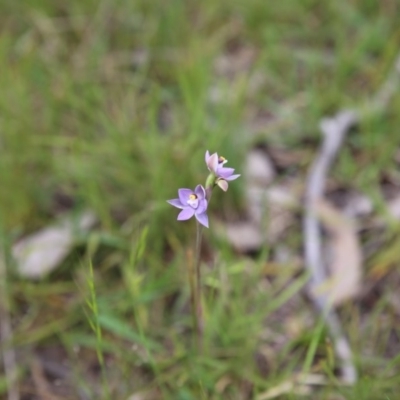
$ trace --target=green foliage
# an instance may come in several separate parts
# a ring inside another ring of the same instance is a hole
[[[194,237],[194,223],[176,223],[175,211],[164,200],[175,197],[178,187],[193,187],[205,179],[204,150],[223,153],[240,173],[248,146],[264,141],[297,148],[319,137],[318,122],[321,116],[345,107],[361,108],[381,85],[393,63],[399,45],[400,7],[396,0],[263,1],[259,0],[207,1],[160,0],[116,1],[41,0],[32,2],[0,1],[0,218],[11,239],[44,226],[67,208],[94,210],[100,221],[93,234],[83,239],[78,250],[53,275],[36,284],[11,277],[12,312],[15,317],[15,346],[27,351],[54,342],[64,349],[74,368],[76,391],[83,389],[93,398],[107,398],[105,386],[87,383],[84,372],[96,353],[112,396],[119,399],[137,392],[147,393],[149,399],[253,399],[302,370],[312,371],[320,357],[327,358],[320,327],[301,326],[301,333],[281,346],[280,338],[286,335],[284,320],[275,314],[294,299],[299,314],[307,307],[299,294],[307,279],[292,267],[266,279],[263,262],[240,260],[229,250],[217,251],[215,266],[204,265],[206,302],[205,355],[196,355],[192,343],[187,274],[187,251]],[[382,205],[382,195],[376,186],[384,170],[397,177],[392,153],[399,140],[400,113],[398,95],[383,114],[365,119],[339,158],[335,177],[345,185],[355,185]],[[313,398],[324,399],[335,393],[347,399],[395,398],[398,392],[399,356],[386,366],[390,329],[379,329],[379,313],[372,313],[366,329],[359,333],[352,323],[361,313],[350,306],[344,313],[351,341],[355,346],[362,378],[355,388],[338,388],[333,380]],[[211,231],[214,217],[238,215],[243,205],[241,183],[237,180],[226,197],[216,195],[211,208]],[[252,129],[253,120],[267,112],[271,123]],[[362,350],[371,343],[379,349],[379,356],[370,360]],[[381,262],[389,264],[399,259],[391,246]],[[315,146],[305,147],[304,165],[311,159]],[[390,310],[390,299],[383,298],[380,308]],[[256,363],[259,357],[267,364],[265,370]],[[0,376],[0,392],[5,393],[4,379]],[[27,362],[21,367],[27,375],[29,368]],[[211,247],[212,232],[205,235]],[[326,364],[332,378],[334,366]]]

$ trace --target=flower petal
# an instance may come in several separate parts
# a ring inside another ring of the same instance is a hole
[[[206,211],[208,206],[208,201],[205,199],[204,199],[200,201],[197,209],[196,210],[196,214],[200,214]]]
[[[214,173],[217,174],[218,164],[218,155],[217,153],[213,153],[208,159],[206,163],[209,170]]]
[[[219,170],[218,171],[217,176],[218,176],[222,178],[226,179],[231,176],[234,172],[234,170],[233,168],[221,167],[217,169]]]
[[[205,161],[207,164],[209,157],[210,159],[210,154],[208,150],[207,150],[205,154]]]
[[[184,205],[186,205],[190,195],[194,193],[193,192],[191,189],[184,188],[182,188],[178,190],[178,194],[180,202]]]
[[[195,211],[193,208],[189,207],[184,209],[178,214],[177,220],[181,221],[190,219],[195,213]]]
[[[189,198],[189,201],[188,199],[187,203],[191,208],[196,209],[198,208],[199,203],[199,199],[197,198]]]
[[[226,178],[224,178],[228,181],[232,181],[236,179],[242,175],[238,174],[234,174],[236,175],[232,175]]]
[[[208,216],[205,212],[203,213],[199,213],[201,214],[196,213],[195,216],[198,222],[202,224],[203,225],[208,228],[209,226]]]
[[[181,203],[179,199],[170,199],[172,200],[167,200],[168,203],[180,209],[186,208],[181,204]]]
[[[204,187],[201,185],[197,185],[194,191],[194,192],[200,201],[204,199],[206,195]]]
[[[223,179],[218,179],[216,182],[216,183],[222,190],[226,192],[227,191],[229,186],[227,181]]]

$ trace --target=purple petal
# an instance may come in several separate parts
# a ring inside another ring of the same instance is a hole
[[[184,188],[182,188],[178,190],[178,194],[180,202],[184,205],[186,205],[190,195],[194,193],[193,192],[191,189]]]
[[[225,180],[230,181],[232,181],[236,179],[242,175],[239,174],[234,174],[236,175],[232,175],[226,178],[225,179]]]
[[[212,172],[217,173],[218,163],[218,157],[217,153],[213,153],[208,159],[206,163],[208,167],[208,169]]]
[[[209,157],[210,159],[210,154],[208,150],[207,150],[205,154],[205,161],[207,164]]]
[[[198,207],[196,211],[196,214],[200,214],[206,211],[208,206],[208,203],[206,199],[204,199],[200,201]]]
[[[196,209],[197,209],[199,204],[199,199],[197,198],[190,199],[192,198],[190,198],[187,203],[191,208]]]
[[[208,228],[209,227],[208,216],[205,212],[200,214],[196,213],[195,216],[198,222],[202,224],[203,225]]]
[[[178,209],[183,209],[184,207],[181,203],[179,199],[170,199],[172,200],[167,200],[167,202],[175,207],[180,208]]]
[[[190,219],[194,214],[195,212],[196,211],[192,208],[188,207],[188,208],[183,209],[179,214],[177,218],[177,220],[181,221]]]
[[[197,185],[194,191],[194,192],[200,201],[204,199],[206,194],[205,191],[204,187],[201,185]]]
[[[217,175],[222,178],[226,179],[231,176],[234,172],[234,169],[232,168],[221,167],[218,169],[218,173]]]

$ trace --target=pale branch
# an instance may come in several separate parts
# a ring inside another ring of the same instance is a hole
[[[325,319],[333,341],[335,350],[341,364],[341,375],[344,382],[352,384],[357,380],[357,372],[352,360],[351,348],[343,332],[340,321],[330,304],[326,294],[322,293],[316,294],[314,289],[322,285],[327,280],[327,274],[325,262],[322,251],[322,244],[321,227],[317,213],[317,203],[323,198],[327,179],[329,171],[349,129],[357,122],[356,114],[350,111],[344,111],[332,118],[323,119],[320,126],[323,136],[323,142],[320,152],[312,166],[309,174],[306,186],[305,211],[303,224],[304,236],[305,263],[310,272],[310,294],[317,307]]]
[[[392,97],[397,93],[400,82],[400,52],[394,63],[394,67],[374,97],[356,111],[342,111],[332,118],[324,118],[319,125],[323,135],[323,141],[320,152],[312,166],[307,180],[306,189],[305,210],[303,223],[305,262],[311,276],[310,281],[311,297],[324,317],[334,344],[336,353],[341,363],[341,375],[344,382],[352,384],[357,380],[357,372],[353,362],[351,348],[343,331],[340,320],[332,307],[326,294],[321,293],[317,294],[313,289],[324,283],[327,278],[326,263],[322,251],[322,244],[321,227],[317,213],[317,202],[323,198],[328,174],[335,158],[348,132],[359,120],[378,113],[382,113],[387,107]]]

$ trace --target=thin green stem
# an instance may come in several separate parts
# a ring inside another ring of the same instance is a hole
[[[197,312],[196,314],[197,307],[196,284],[196,275],[195,271],[194,264],[193,252],[189,251],[191,252],[188,252],[188,264],[189,268],[188,273],[189,282],[191,297],[191,305],[193,320],[193,324],[194,330],[196,333],[196,341],[197,339],[198,325]]]
[[[90,299],[88,303],[91,309],[95,321],[91,324],[96,336],[96,352],[98,361],[101,369],[102,379],[105,390],[105,397],[110,400],[111,396],[107,377],[104,358],[102,350],[102,332],[99,320],[99,313],[97,301],[97,296],[94,283],[94,275],[92,262],[93,261],[89,260],[89,277],[88,282],[90,294]]]
[[[203,341],[204,323],[203,318],[202,295],[201,267],[201,255],[202,233],[203,229],[201,224],[197,222],[196,236],[195,257],[195,275],[196,283],[195,281],[196,305],[195,313],[196,315],[196,319],[197,339],[199,352],[202,352],[203,346]]]
[[[196,238],[194,256],[194,260],[190,256],[189,265],[189,281],[191,293],[192,311],[193,312],[194,326],[198,352],[201,354],[203,350],[204,322],[202,295],[201,263],[201,251],[203,227],[198,221],[196,227]],[[209,203],[213,187],[215,183],[215,175],[210,173],[206,183],[206,198]]]

